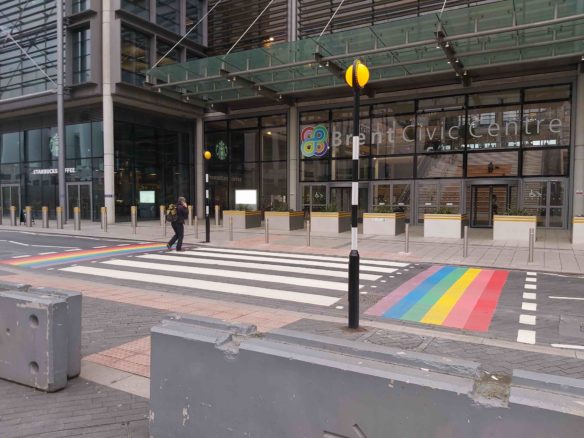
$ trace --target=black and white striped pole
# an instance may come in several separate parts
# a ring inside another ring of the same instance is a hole
[[[346,81],[353,90],[354,96],[353,125],[352,150],[352,198],[351,219],[352,223],[351,236],[351,250],[349,258],[348,306],[348,327],[352,329],[359,329],[359,284],[360,258],[358,250],[358,210],[359,174],[360,132],[359,133],[360,97],[361,91],[365,86],[369,79],[369,72],[366,66],[360,60],[355,60],[351,66],[347,69],[345,76]]]
[[[210,242],[210,217],[209,213],[210,205],[209,180],[208,167],[208,162],[212,156],[211,152],[207,150],[204,153],[204,158],[205,180],[205,242],[208,243]]]

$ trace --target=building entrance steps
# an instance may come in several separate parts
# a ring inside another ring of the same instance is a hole
[[[392,236],[362,235],[362,225],[359,226],[359,251],[363,257],[412,262],[427,262],[505,268],[513,268],[575,274],[584,274],[584,245],[571,245],[569,230],[538,229],[534,263],[528,263],[528,247],[526,243],[492,241],[492,229],[470,228],[468,258],[463,258],[463,239],[423,238],[423,226],[410,226],[409,254],[404,253],[404,235]],[[265,243],[264,222],[261,228],[234,230],[232,239],[228,227],[217,226],[211,221],[211,245],[272,251],[335,255],[344,255],[349,252],[351,240],[350,232],[336,234],[310,233],[310,247],[307,246],[306,229],[289,231],[271,230],[269,243]],[[20,231],[81,236],[88,239],[130,240],[144,242],[167,242],[173,234],[169,224],[165,234],[158,221],[140,222],[134,235],[130,223],[119,223],[108,226],[107,233],[102,230],[99,222],[83,221],[80,232],[73,229],[73,222],[69,221],[62,230],[54,228],[42,229],[40,222],[31,228],[0,225],[0,230]],[[199,219],[197,234],[194,227],[185,225],[185,245],[205,244],[205,222]]]

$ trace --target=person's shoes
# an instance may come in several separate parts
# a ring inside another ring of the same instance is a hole
[[[171,250],[171,245],[170,245],[167,243],[166,245],[168,250]]]

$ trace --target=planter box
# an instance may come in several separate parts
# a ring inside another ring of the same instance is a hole
[[[351,229],[351,213],[347,212],[311,212],[311,232],[330,233],[342,233]]]
[[[424,237],[452,238],[461,239],[463,236],[464,225],[466,224],[466,215],[456,214],[424,214]]]
[[[304,229],[304,212],[285,212],[265,211],[265,219],[269,219],[269,230],[283,230],[287,231],[300,229]]]
[[[405,213],[363,213],[363,235],[376,235],[393,236],[401,234],[405,232]]]
[[[506,241],[519,241],[529,243],[529,231],[531,228],[536,229],[536,216],[518,216],[494,215],[493,218],[494,227],[493,232],[493,240]]]
[[[573,219],[572,242],[572,244],[580,245],[584,245],[584,217],[574,217]]]
[[[229,226],[230,218],[234,219],[233,220],[233,229],[245,229],[252,228],[261,227],[261,211],[248,211],[228,210],[224,210],[223,215],[224,222],[224,226]]]

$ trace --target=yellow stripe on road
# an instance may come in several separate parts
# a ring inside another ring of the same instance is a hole
[[[437,301],[421,320],[422,323],[441,325],[464,293],[481,271],[480,269],[471,268],[447,290],[445,294]]]

